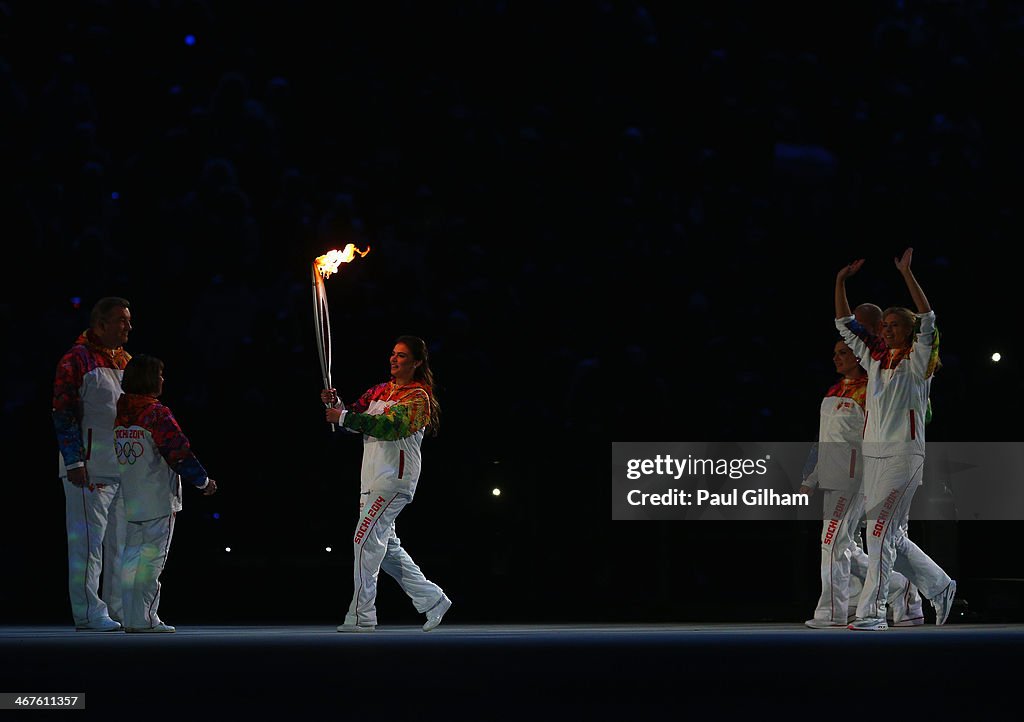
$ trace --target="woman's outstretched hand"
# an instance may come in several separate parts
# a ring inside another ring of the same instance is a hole
[[[899,271],[904,274],[908,272],[910,269],[913,251],[912,247],[906,249],[901,258],[894,258],[895,264]]]
[[[844,280],[856,274],[860,269],[866,260],[862,258],[863,259],[858,259],[841,268],[837,274],[837,280]]]

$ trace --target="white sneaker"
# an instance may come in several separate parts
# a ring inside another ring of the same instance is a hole
[[[885,619],[881,618],[864,618],[856,620],[848,626],[848,630],[859,631],[882,631],[888,629],[888,625]]]
[[[83,625],[76,626],[76,631],[97,632],[112,632],[122,630],[122,625],[108,617],[102,617],[94,621],[91,621]]]
[[[357,625],[344,624],[336,626],[337,632],[346,633],[356,633],[375,632],[375,625]]]
[[[442,598],[432,609],[427,612],[427,620],[422,628],[424,632],[428,632],[436,628],[441,622],[443,617],[452,605],[451,600],[443,593]]]
[[[837,623],[830,620],[826,620],[815,618],[813,618],[804,622],[805,626],[814,629],[843,629],[847,628],[847,624],[843,623]]]
[[[173,633],[176,631],[175,627],[162,622],[160,622],[151,627],[135,628],[127,628],[124,630],[128,633]]]
[[[951,610],[955,595],[957,585],[955,580],[951,580],[943,592],[938,595],[935,599],[930,600],[935,610],[936,618],[936,625],[942,625],[946,623]]]

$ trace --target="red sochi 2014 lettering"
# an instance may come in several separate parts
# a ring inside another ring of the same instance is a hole
[[[843,512],[847,501],[844,497],[840,497],[828,526],[823,544],[827,545],[831,544]]]
[[[371,506],[361,523],[354,540],[354,544],[360,544],[366,532],[379,511],[386,502],[383,497],[378,496]]]
[[[887,497],[872,531],[872,535],[876,537],[880,537],[884,529],[886,523],[891,513],[893,504],[900,494],[899,490],[893,490]]]
[[[829,524],[823,544],[827,545],[831,544],[832,540],[838,524],[837,520],[832,519]]]

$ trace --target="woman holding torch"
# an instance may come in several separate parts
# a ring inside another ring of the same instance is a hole
[[[391,380],[368,389],[349,409],[340,402],[334,388],[324,389],[320,399],[331,407],[326,410],[326,420],[349,431],[363,434],[364,448],[361,473],[359,521],[354,534],[354,594],[343,624],[338,626],[338,632],[373,632],[377,623],[375,605],[378,572],[382,569],[399,583],[417,610],[427,616],[424,632],[436,628],[452,603],[439,586],[427,579],[402,546],[394,528],[397,516],[413,499],[421,469],[421,443],[426,432],[436,436],[440,410],[434,394],[434,383],[425,341],[415,336],[401,336],[395,342],[390,358]]]

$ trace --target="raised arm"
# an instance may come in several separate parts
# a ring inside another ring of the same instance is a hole
[[[835,291],[835,311],[837,319],[847,317],[852,315],[847,297],[845,286],[845,282],[847,278],[857,273],[863,264],[865,259],[859,259],[842,268],[837,272]]]
[[[924,293],[920,285],[917,281],[911,269],[911,264],[913,248],[907,248],[902,257],[894,259],[897,268],[903,277],[909,290],[918,313],[921,314],[927,313],[932,310],[927,298]]]
[[[864,367],[868,369],[868,358],[879,359],[886,351],[885,342],[856,321],[848,303],[845,286],[845,280],[858,272],[864,263],[864,259],[858,259],[838,271],[836,279],[835,297],[836,327],[845,343],[851,348]]]
[[[915,348],[924,347],[928,349],[928,353],[912,354],[911,368],[924,378],[930,378],[938,366],[939,333],[935,327],[935,315],[926,296],[911,270],[911,264],[913,249],[908,247],[901,258],[894,259],[896,265],[904,279],[910,292],[918,313],[918,326],[917,333],[914,343]]]

